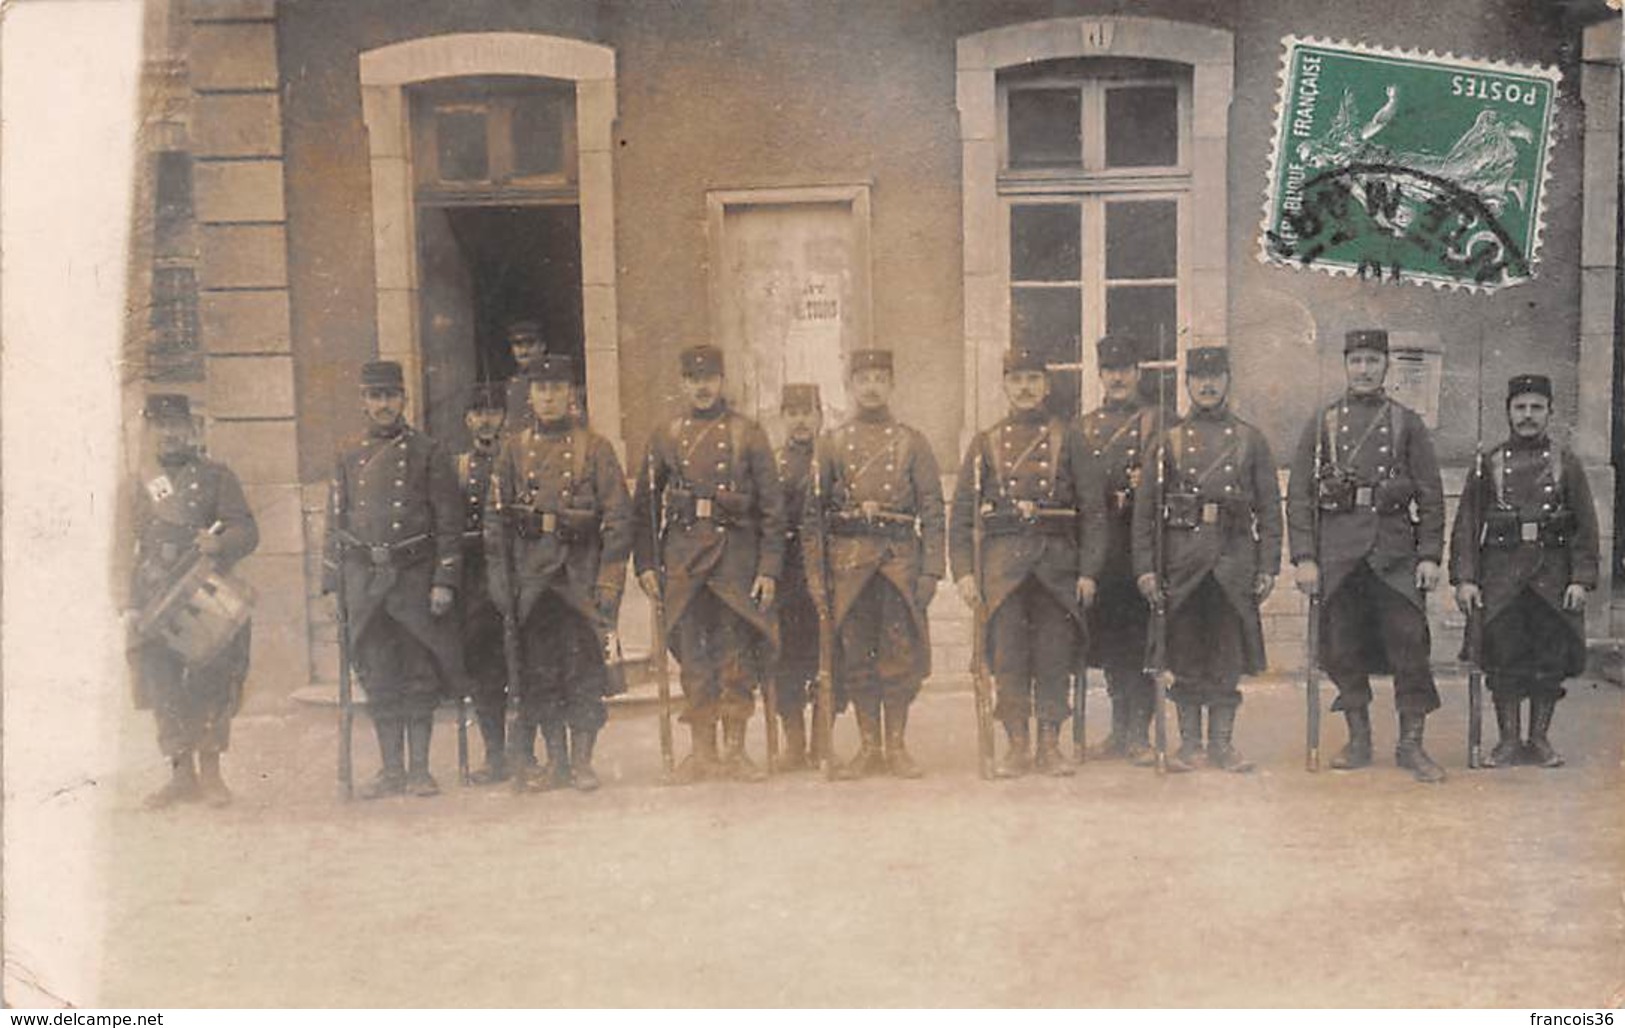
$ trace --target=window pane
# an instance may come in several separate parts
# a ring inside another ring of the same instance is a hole
[[[198,325],[198,292],[194,270],[184,267],[160,267],[153,270],[149,321],[152,331],[148,353],[148,378],[166,381],[203,381],[203,356],[199,348]]]
[[[1177,353],[1177,287],[1170,285],[1150,286],[1112,286],[1107,289],[1106,317],[1108,333],[1123,333],[1142,341],[1142,351],[1151,360],[1173,360]]]
[[[489,178],[487,142],[487,121],[485,112],[465,109],[442,109],[437,112],[436,125],[439,179],[446,181],[482,181]]]
[[[1011,278],[1018,281],[1078,281],[1080,277],[1080,209],[1078,204],[1029,204],[1011,206]]]
[[[563,171],[566,104],[563,98],[557,96],[529,95],[516,98],[512,118],[514,173],[519,176],[556,175]]]
[[[1011,168],[1082,165],[1081,126],[1081,92],[1074,89],[1034,89],[1011,90],[1008,94],[1007,115],[1009,162]]]
[[[1044,355],[1047,364],[1077,364],[1081,356],[1081,290],[1066,288],[1017,288],[1012,289],[1012,345],[1017,348],[1029,348]],[[1053,414],[1065,417],[1076,416],[1081,389],[1079,374],[1076,370],[1052,372],[1049,405]]]
[[[1107,277],[1112,280],[1146,278],[1174,278],[1177,274],[1177,200],[1109,202],[1106,206]]]
[[[1175,166],[1179,164],[1178,125],[1178,89],[1171,86],[1138,86],[1109,88],[1106,92],[1106,160],[1109,167]]]

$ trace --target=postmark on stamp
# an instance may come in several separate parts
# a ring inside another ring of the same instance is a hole
[[[1547,66],[1521,65],[1288,36],[1285,47],[1259,253],[1264,263],[1314,268],[1333,273],[1486,292],[1531,279],[1536,272],[1560,71]]]

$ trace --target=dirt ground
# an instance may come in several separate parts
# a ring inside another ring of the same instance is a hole
[[[1463,684],[1445,681],[1446,710],[1430,722],[1430,751],[1453,771],[1448,784],[1426,788],[1392,766],[1391,696],[1378,687],[1378,767],[1352,774],[1303,772],[1301,686],[1271,679],[1250,684],[1237,741],[1261,769],[1244,777],[1209,771],[1164,778],[1117,763],[1091,763],[1076,778],[984,783],[975,778],[970,697],[962,682],[934,683],[916,707],[911,743],[929,777],[832,785],[805,774],[754,785],[659,788],[656,719],[648,707],[619,709],[599,748],[606,788],[591,796],[448,788],[441,797],[342,805],[333,783],[333,711],[242,718],[227,768],[240,800],[227,811],[141,812],[138,796],[162,779],[150,739],[134,738],[116,822],[102,1002],[114,1006],[982,1006],[1592,1006],[1625,1002],[1625,804],[1621,803],[1622,692],[1610,686],[1572,685],[1553,735],[1568,767],[1465,772]],[[436,731],[437,776],[452,786],[453,733]],[[370,776],[376,760],[367,722],[357,720],[358,773]],[[1106,702],[1092,692],[1092,736],[1105,727]],[[1327,717],[1327,755],[1343,740],[1340,719]]]

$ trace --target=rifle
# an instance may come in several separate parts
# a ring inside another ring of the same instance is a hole
[[[1080,765],[1086,762],[1086,709],[1088,681],[1087,646],[1080,646],[1080,654],[1073,682],[1074,694],[1074,713],[1072,729],[1073,757],[1075,763]]]
[[[972,660],[979,775],[988,781],[994,777],[995,742],[992,712],[992,692],[986,664],[985,639],[987,624],[983,561],[984,539],[983,504],[983,479],[981,439],[979,433],[974,444],[979,448],[973,460],[972,566],[976,592],[973,623]]]
[[[337,772],[342,798],[347,801],[354,799],[353,770],[353,732],[354,714],[346,576],[346,546],[340,541],[335,591],[339,656],[339,743]],[[336,521],[339,513],[336,496],[331,517]]]
[[[1318,772],[1320,768],[1321,713],[1319,695],[1319,662],[1321,607],[1321,584],[1317,582],[1317,588],[1308,596],[1305,668],[1306,736],[1305,768],[1310,772]],[[1311,515],[1311,542],[1316,568],[1320,569],[1320,549],[1319,545],[1320,519],[1319,482],[1322,468],[1325,425],[1317,406],[1315,430],[1314,469],[1310,485]],[[1317,348],[1316,354],[1317,366],[1320,354]],[[1317,403],[1321,401],[1317,390]]]
[[[1465,627],[1469,642],[1468,705],[1468,745],[1467,764],[1469,769],[1480,769],[1482,754],[1483,688],[1483,647],[1482,598],[1480,593],[1479,604],[1466,612]],[[1480,548],[1478,566],[1482,565],[1481,550],[1484,477],[1483,406],[1483,331],[1480,323],[1477,362],[1477,402],[1474,486],[1481,494],[1474,498],[1480,512],[1479,524],[1474,526],[1469,544]]]
[[[836,780],[838,771],[834,751],[834,649],[833,592],[827,555],[828,539],[824,531],[823,486],[823,463],[815,440],[812,478],[818,569],[819,595],[814,597],[818,618],[819,645],[818,674],[815,701],[815,732],[822,770],[827,782]]]
[[[1158,410],[1156,443],[1149,452],[1156,465],[1153,492],[1153,572],[1157,581],[1158,597],[1150,603],[1150,622],[1146,646],[1145,673],[1152,683],[1153,739],[1156,772],[1160,775],[1168,772],[1167,751],[1166,685],[1164,677],[1167,666],[1167,607],[1165,593],[1165,559],[1164,518],[1166,459],[1164,433],[1166,423],[1165,372],[1158,368]],[[1159,354],[1163,351],[1159,341]]]
[[[661,585],[651,597],[652,633],[651,662],[655,668],[659,702],[659,735],[663,772],[669,777],[675,769],[671,703],[671,691],[667,651],[667,637],[662,590],[664,585],[663,549],[660,527],[660,501],[657,491],[655,468],[655,454],[652,446],[646,458],[649,516],[654,568]]]

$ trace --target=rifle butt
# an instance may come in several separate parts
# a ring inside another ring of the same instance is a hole
[[[1086,746],[1087,696],[1088,690],[1088,668],[1081,660],[1074,676],[1074,713],[1072,727],[1073,758],[1075,763],[1081,765],[1087,761]]]
[[[667,656],[665,614],[662,600],[656,599],[652,603],[654,635],[650,658],[655,670],[659,704],[659,738],[663,771],[668,776],[674,772],[675,766],[673,731],[671,709],[671,689]]]
[[[470,765],[468,722],[468,697],[460,696],[457,701],[455,710],[456,726],[457,765],[460,784],[466,787],[472,785]]]
[[[833,634],[830,617],[821,613],[819,620],[819,666],[817,686],[815,718],[815,738],[817,742],[821,769],[827,782],[837,779],[837,766],[834,751],[834,717]]]
[[[1319,669],[1318,659],[1320,610],[1318,597],[1311,596],[1309,604],[1306,649],[1306,738],[1305,761],[1306,770],[1312,773],[1320,770],[1321,719]]]
[[[341,798],[347,801],[354,799],[353,746],[354,701],[350,654],[347,602],[343,585],[343,568],[340,568],[337,596],[339,656],[339,729],[337,764],[337,775]]]

